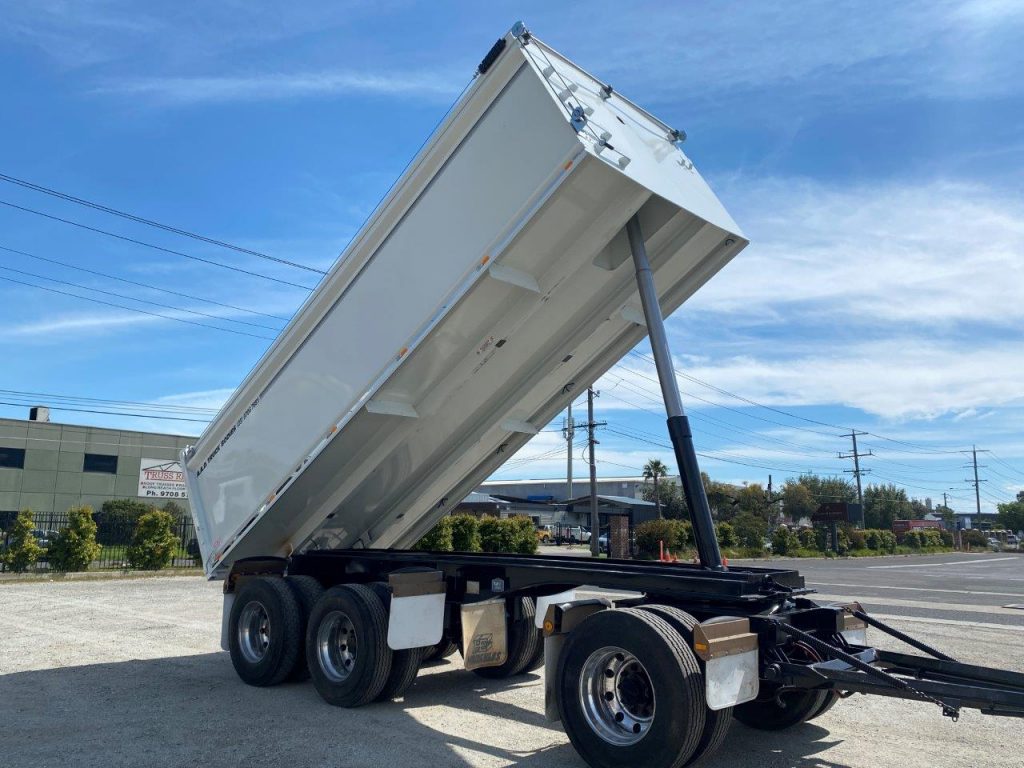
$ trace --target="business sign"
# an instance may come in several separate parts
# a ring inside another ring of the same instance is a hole
[[[182,499],[188,498],[184,475],[180,462],[175,460],[141,458],[138,491],[138,497]]]
[[[821,504],[816,512],[812,514],[811,519],[813,524],[826,523],[839,523],[850,522],[859,519],[861,508],[859,504],[853,504],[842,502],[830,502]]]

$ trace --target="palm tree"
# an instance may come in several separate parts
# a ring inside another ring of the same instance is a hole
[[[643,479],[653,478],[655,502],[658,519],[662,518],[658,480],[668,474],[668,469],[666,465],[656,458],[652,458],[643,466]]]

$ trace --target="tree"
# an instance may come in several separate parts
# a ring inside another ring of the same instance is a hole
[[[821,503],[836,502],[854,503],[857,497],[856,488],[852,482],[843,477],[837,476],[828,476],[824,477],[811,474],[804,474],[799,477],[798,482],[806,487],[815,501],[815,510]]]
[[[754,483],[742,487],[736,494],[736,504],[740,513],[750,513],[758,516],[766,520],[770,520],[770,504],[767,494],[761,485]]]
[[[127,560],[131,568],[143,570],[159,570],[171,564],[178,542],[172,530],[174,519],[170,513],[166,511],[153,509],[139,517],[133,533],[131,543],[127,550]]]
[[[664,519],[686,519],[688,515],[688,510],[683,496],[681,487],[672,481],[663,481],[659,483],[656,496],[652,486],[644,486],[641,490],[643,499],[650,502],[655,502],[656,498],[660,501],[661,514]]]
[[[904,489],[890,483],[885,485],[869,485],[864,491],[864,512],[865,528],[874,528],[886,530],[891,530],[893,521],[897,519],[906,519],[911,512],[909,500]]]
[[[659,518],[662,518],[661,503],[660,496],[658,492],[659,479],[668,474],[668,469],[666,465],[655,457],[647,461],[643,468],[643,475],[644,479],[653,478],[654,494],[657,514]]]
[[[736,514],[735,500],[738,490],[736,486],[712,480],[707,474],[702,472],[701,477],[709,507],[714,518],[723,521],[731,520]]]
[[[761,517],[750,512],[744,511],[737,515],[732,522],[738,544],[742,547],[764,550],[764,542],[768,532],[768,523]]]
[[[1017,494],[1017,500],[1012,502],[1005,503],[997,505],[999,525],[1003,528],[1014,532],[1018,532],[1024,529],[1024,491]]]
[[[784,516],[796,523],[805,518],[810,518],[817,508],[818,504],[807,486],[799,480],[789,479],[784,485],[782,491],[783,512]]]
[[[96,541],[97,525],[93,518],[92,508],[87,506],[69,508],[67,523],[59,531],[49,548],[48,559],[51,568],[56,571],[69,572],[87,570],[91,562],[99,556],[102,547]]]
[[[0,558],[10,570],[19,573],[27,570],[36,563],[44,551],[40,546],[33,533],[34,525],[33,514],[30,510],[26,509],[19,512],[11,527],[8,537],[8,546]]]

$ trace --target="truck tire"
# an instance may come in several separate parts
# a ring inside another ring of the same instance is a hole
[[[755,700],[737,706],[733,709],[735,718],[747,726],[761,730],[777,731],[791,727],[807,721],[824,713],[831,706],[828,700],[836,694],[830,690],[818,690],[794,689],[779,691],[771,689],[765,690],[762,685],[762,696]],[[821,656],[812,648],[803,643],[796,642],[786,654],[794,656],[797,660],[809,663],[821,661]]]
[[[805,720],[807,721],[811,721],[827,713],[841,698],[837,692],[831,691],[820,708]]]
[[[287,679],[298,682],[307,680],[310,675],[306,659],[305,644],[304,640],[309,618],[316,603],[325,591],[320,582],[313,577],[304,575],[285,576],[285,583],[290,587],[298,602],[300,610],[300,636],[302,640],[299,651],[299,657],[293,670]]]
[[[428,661],[439,661],[449,657],[459,651],[459,646],[446,637],[443,637],[438,643],[425,649],[422,661],[424,663]]]
[[[705,728],[706,710],[702,695],[703,681],[698,662],[677,631],[659,615],[635,608],[603,610],[588,617],[566,638],[559,659],[555,682],[558,708],[565,730],[575,749],[592,768],[619,768],[623,766],[643,766],[647,768],[681,768],[694,753]]]
[[[526,596],[515,598],[520,601],[521,617],[517,619],[510,618],[515,614],[509,609],[510,617],[508,622],[507,639],[508,652],[506,661],[498,666],[480,668],[472,670],[478,676],[488,679],[501,679],[517,675],[526,671],[526,666],[534,657],[541,637],[535,625],[535,604],[533,598]]]
[[[275,576],[259,576],[242,582],[229,616],[229,651],[235,671],[245,683],[255,686],[269,686],[278,684],[292,674],[300,658],[302,641],[300,607],[295,595],[282,578]]]
[[[421,664],[425,648],[417,648],[393,650],[391,670],[383,689],[374,700],[379,701],[390,700],[401,697],[415,681]],[[390,619],[390,613],[391,593],[388,585],[382,582],[375,582],[369,585],[381,600]]]
[[[314,607],[308,623],[305,643],[309,669],[314,686],[323,699],[334,706],[355,707],[370,703],[380,694],[387,682],[392,663],[392,653],[386,643],[387,623],[384,606],[374,591],[366,585],[344,585],[328,589]]]
[[[705,725],[696,748],[685,765],[691,766],[708,757],[720,748],[728,733],[733,718],[732,707],[719,710],[708,709],[705,702]],[[676,607],[655,604],[641,606],[642,609],[659,616],[669,623],[683,638],[689,648],[693,646],[693,628],[699,623],[695,617]],[[704,663],[697,659],[703,674]],[[705,700],[704,688],[701,688],[701,699]]]

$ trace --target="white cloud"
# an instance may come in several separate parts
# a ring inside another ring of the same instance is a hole
[[[380,74],[350,70],[326,70],[289,73],[268,73],[234,76],[193,76],[138,78],[111,81],[94,89],[92,93],[145,98],[162,105],[173,105],[294,99],[315,96],[330,96],[360,94],[414,98],[432,101],[449,100],[458,93],[462,85],[455,77],[443,74],[414,72]]]
[[[690,308],[794,318],[792,314],[852,316],[862,323],[952,324],[973,321],[1015,326],[1024,315],[1024,198],[980,185],[949,181],[867,184],[849,186],[827,185],[800,179],[739,179],[730,182],[721,192],[753,243],[698,294]]]
[[[235,390],[231,388],[218,388],[218,389],[195,391],[169,395],[158,398],[155,402],[162,404],[189,407],[220,409]]]

